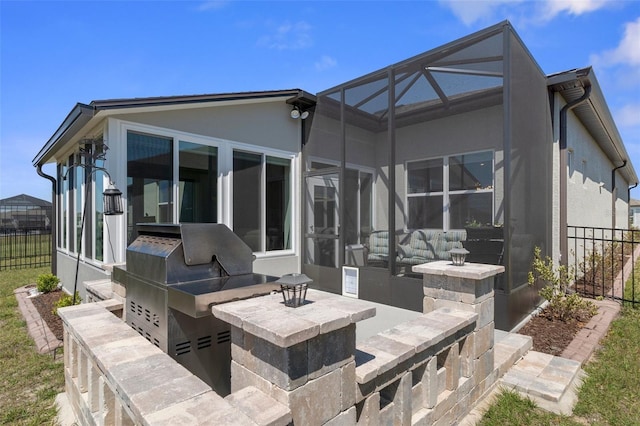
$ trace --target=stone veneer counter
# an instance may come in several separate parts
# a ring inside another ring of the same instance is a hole
[[[282,347],[289,347],[310,339],[321,334],[329,333],[365,319],[375,316],[376,312],[375,307],[364,301],[321,291],[311,289],[307,291],[306,303],[299,307],[293,308],[284,306],[283,297],[280,293],[223,304],[211,307],[214,316],[253,335]]]
[[[479,280],[494,276],[505,271],[505,267],[498,265],[481,264],[475,263],[466,263],[462,266],[453,265],[450,261],[437,261],[413,266],[412,270],[415,272],[430,275],[442,275],[452,277]]]

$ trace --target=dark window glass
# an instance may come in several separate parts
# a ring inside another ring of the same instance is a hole
[[[267,229],[266,248],[267,251],[274,250],[291,249],[291,214],[292,210],[291,206],[290,181],[290,160],[272,157],[267,157],[266,162],[266,225]]]
[[[234,232],[254,251],[262,251],[261,236],[261,176],[262,156],[258,154],[234,151],[233,156],[233,224]]]
[[[73,233],[74,227],[74,219],[75,181],[75,170],[72,169],[68,171],[67,178],[68,207],[66,224],[67,228],[65,231],[65,237],[68,243],[67,247],[69,251],[73,252],[75,249]],[[70,169],[74,164],[74,157],[72,154],[69,158],[68,164]]]
[[[493,185],[493,161],[491,152],[484,152],[482,153],[468,154],[450,157],[449,162],[449,188],[451,191],[460,190],[466,190],[491,189]]]
[[[95,210],[95,260],[104,261],[103,246],[104,248],[104,208],[103,201],[104,183],[103,185],[104,176],[102,172],[98,172],[94,174],[95,184],[94,204]],[[104,161],[98,161],[97,166],[100,167],[104,167]]]
[[[189,222],[212,223],[217,222],[217,177],[218,171],[217,148],[187,142],[179,141],[179,190],[180,222]]]
[[[493,192],[481,192],[478,193],[454,194],[450,195],[450,228],[455,229],[461,229],[471,224],[492,225],[492,206]]]
[[[431,160],[427,160],[408,163],[408,193],[412,194],[416,193],[443,192],[443,159],[433,159]]]
[[[429,228],[442,229],[443,225],[443,196],[425,196],[423,197],[411,197],[408,199],[409,215],[408,229],[412,229]]]
[[[127,175],[128,241],[131,242],[136,236],[134,227],[136,223],[146,222],[153,223],[173,223],[172,204],[172,184],[173,180],[172,163],[172,139],[163,137],[144,134],[129,131],[127,137]]]

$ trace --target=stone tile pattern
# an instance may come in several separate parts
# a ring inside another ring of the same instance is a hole
[[[500,371],[494,367],[493,276],[500,271],[499,267],[488,271],[482,268],[462,277],[440,272],[425,281],[425,305],[431,308],[424,315],[380,333],[356,345],[354,322],[372,315],[360,301],[310,290],[307,305],[295,309],[283,307],[280,294],[215,306],[211,309],[214,315],[232,325],[232,392],[236,393],[248,386],[258,389],[290,408],[294,424],[314,425],[329,424],[450,424],[460,421],[469,411],[471,406],[493,386]]]
[[[207,385],[111,313],[115,300],[73,306],[61,309],[60,314],[65,326],[64,341],[65,391],[79,423],[85,425],[177,425],[181,424],[270,425],[286,425],[291,423],[291,415],[288,408],[254,388],[244,388],[242,394],[222,398]]]
[[[284,306],[281,294],[272,295],[214,306],[211,312],[232,325],[232,343],[231,390],[234,395],[248,386],[258,389],[291,409],[293,424],[307,425],[336,424],[356,424],[356,404],[355,322],[375,316],[375,308],[366,302],[309,289],[307,293],[307,304],[297,308],[289,308]]]
[[[497,367],[496,361],[512,362],[530,349],[530,338],[515,339],[495,333],[493,325],[493,284],[491,272],[481,265],[460,271],[441,265],[424,278],[424,315],[373,336],[355,347],[355,323],[375,315],[375,308],[363,301],[311,290],[306,294],[310,302],[298,308],[284,308],[280,294],[234,302],[213,307],[212,313],[232,325],[231,395],[223,398],[108,311],[102,302],[65,308],[62,313],[65,324],[65,372],[68,397],[81,424],[158,424],[303,425],[458,424],[476,403],[489,392],[506,369]]]

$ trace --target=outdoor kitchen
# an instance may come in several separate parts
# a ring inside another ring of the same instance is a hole
[[[529,349],[531,343],[525,337],[507,350],[493,336],[493,278],[504,270],[502,266],[470,264],[460,267],[444,261],[413,268],[424,275],[424,313],[362,339],[356,339],[357,326],[376,316],[376,304],[315,289],[309,279],[301,273],[275,277],[252,273],[252,250],[224,225],[206,224],[158,225],[139,225],[137,237],[127,249],[127,265],[114,267],[111,285],[127,288],[124,303],[111,299],[60,309],[65,328],[64,344],[66,391],[72,409],[82,424],[269,424],[273,425],[338,423],[374,425],[392,422],[400,424],[432,424],[435,420],[460,421],[480,398],[492,389],[498,378]],[[493,345],[501,345],[499,363]],[[111,314],[122,308],[123,318]]]

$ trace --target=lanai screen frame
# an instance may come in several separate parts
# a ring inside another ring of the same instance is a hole
[[[308,237],[314,224],[308,223],[305,211],[312,201],[311,182],[321,180],[337,185],[336,194],[345,194],[347,173],[375,157],[387,156],[389,168],[373,164],[376,173],[374,190],[378,207],[386,205],[386,211],[373,208],[372,224],[386,222],[391,242],[405,227],[408,207],[404,205],[404,170],[407,153],[400,149],[404,130],[411,126],[427,126],[440,120],[463,120],[476,114],[488,113],[489,128],[478,130],[489,132],[497,129],[499,137],[492,133],[493,147],[485,139],[475,151],[493,149],[495,177],[493,188],[494,221],[502,224],[504,251],[501,260],[507,272],[496,280],[496,326],[509,330],[540,302],[535,289],[525,285],[534,246],[540,246],[545,254],[551,245],[552,133],[550,109],[545,76],[507,21],[318,94],[318,101],[303,149],[303,195],[302,270],[314,279],[316,287],[338,293],[342,290],[341,267],[352,262],[353,252],[345,250],[345,229],[332,228],[326,240],[337,254],[328,256],[334,266],[318,266],[309,261],[310,253],[318,250],[316,240]],[[399,271],[396,260],[397,246],[389,243],[389,255],[385,268],[360,267],[360,286],[359,297],[418,311],[423,311],[421,278]],[[338,197],[336,210],[339,224],[351,223],[353,214],[345,208],[347,201]],[[334,158],[319,168],[310,168],[312,161],[317,165],[318,158]],[[360,244],[366,244],[366,232],[359,228]],[[441,146],[432,150],[434,157],[447,150]],[[449,154],[464,153],[453,149]],[[474,151],[469,145],[463,151]]]

